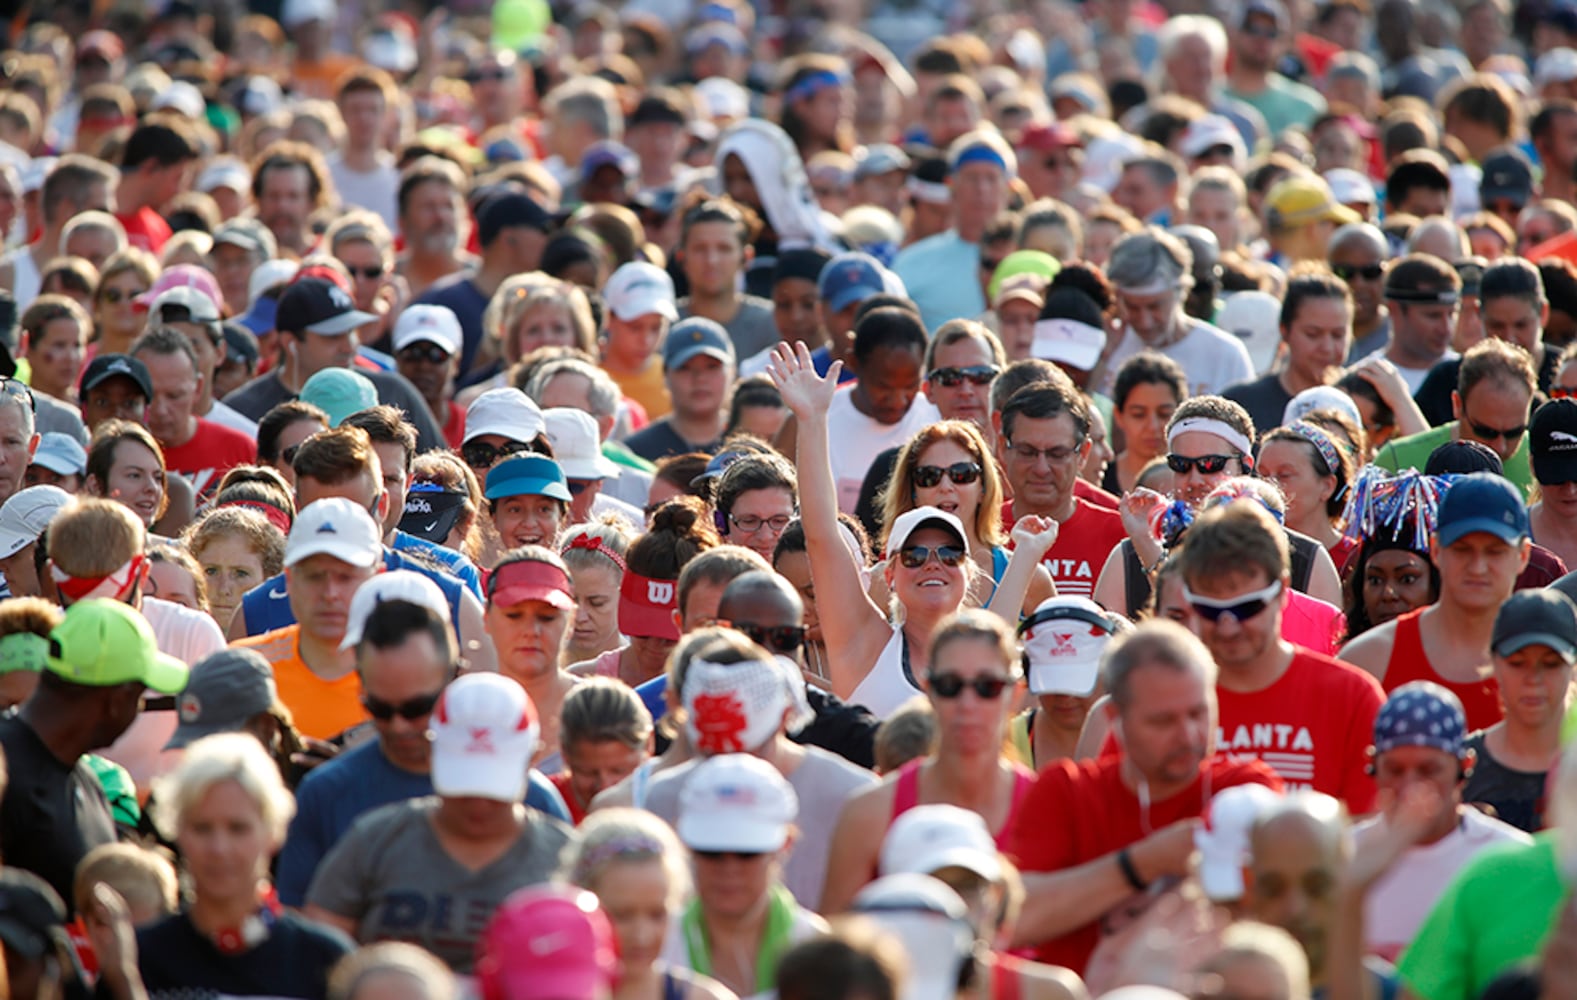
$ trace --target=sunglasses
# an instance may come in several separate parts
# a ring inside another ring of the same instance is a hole
[[[907,569],[918,569],[927,564],[933,554],[943,566],[956,567],[961,565],[966,556],[965,550],[959,546],[945,545],[931,547],[918,545],[901,548],[898,554],[900,564]]]
[[[1332,265],[1332,272],[1344,281],[1351,281],[1356,278],[1360,278],[1365,281],[1378,281],[1384,276],[1384,264],[1376,263],[1362,266],[1350,265]]]
[[[933,370],[926,376],[927,380],[949,388],[955,388],[967,381],[976,386],[987,386],[1001,373],[999,368],[993,365],[977,365],[966,367],[950,367]]]
[[[146,293],[147,289],[141,289],[126,291],[111,288],[106,290],[103,294],[104,301],[112,306],[125,301],[130,301],[141,295]]]
[[[747,861],[754,861],[764,856],[767,852],[719,851],[691,850],[692,855],[703,860],[715,862],[724,860]]]
[[[474,442],[461,445],[461,457],[472,468],[489,468],[496,462],[504,458],[529,450],[529,446],[522,442],[510,442],[497,446],[485,443]]]
[[[566,480],[567,487],[572,496],[580,496],[592,485],[592,481],[582,480]]]
[[[931,465],[917,466],[912,473],[912,480],[915,486],[922,488],[931,488],[939,485],[945,475],[953,484],[961,486],[972,484],[979,480],[983,471],[979,464],[971,462],[960,462],[946,467]]]
[[[1196,470],[1203,475],[1213,475],[1222,472],[1234,456],[1216,454],[1196,456],[1186,456],[1175,454],[1167,454],[1167,465],[1172,472],[1179,475],[1186,475],[1192,470]]]
[[[1226,600],[1218,600],[1197,596],[1184,585],[1184,598],[1191,606],[1194,613],[1209,622],[1215,623],[1228,614],[1237,622],[1245,621],[1262,613],[1281,593],[1282,585],[1279,580],[1261,590]]]
[[[1508,442],[1516,441],[1522,437],[1528,428],[1526,424],[1510,428],[1498,428],[1480,423],[1469,419],[1467,422],[1476,437],[1482,441],[1488,441],[1504,439]]]
[[[359,277],[368,280],[376,280],[380,278],[384,275],[386,270],[384,266],[380,265],[359,268],[346,265],[346,269],[353,278]]]
[[[25,383],[13,378],[0,378],[0,394],[20,399],[24,399],[27,403],[30,410],[36,414],[37,410],[35,399],[30,389]]]
[[[996,700],[1013,682],[1008,678],[978,676],[967,680],[959,675],[950,673],[942,674],[932,673],[928,675],[929,689],[942,699],[949,700],[959,697],[966,687],[971,688],[981,700]]]
[[[808,629],[802,625],[766,626],[734,622],[732,627],[747,636],[751,641],[773,653],[792,653],[798,650],[803,643]]]
[[[400,360],[410,363],[426,363],[436,365],[444,364],[452,357],[451,353],[440,345],[430,342],[422,342],[404,347],[397,352]]]
[[[420,696],[398,703],[392,703],[367,695],[362,695],[362,703],[369,715],[377,721],[388,722],[396,716],[412,722],[431,714],[442,691]]]
[[[495,82],[507,79],[511,75],[509,71],[502,69],[468,71],[462,77],[465,83],[473,85],[482,82]]]

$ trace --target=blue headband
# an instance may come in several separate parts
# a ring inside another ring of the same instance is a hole
[[[1008,165],[1003,155],[990,145],[981,143],[963,150],[958,156],[953,166],[954,173],[971,163],[987,163],[995,166],[1005,174],[1009,173]]]
[[[827,70],[818,70],[799,80],[784,93],[783,100],[789,103],[811,97],[825,89],[844,86],[846,80],[840,74]]]

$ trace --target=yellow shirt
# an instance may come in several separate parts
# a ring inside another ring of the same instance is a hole
[[[654,421],[669,414],[671,410],[671,403],[661,362],[655,355],[640,373],[607,372],[619,387],[622,393],[642,406],[650,420]]]
[[[322,740],[328,740],[367,720],[367,716],[360,699],[361,691],[359,675],[353,671],[335,681],[324,680],[314,673],[301,658],[299,646],[299,623],[239,641],[232,645],[255,649],[272,665],[279,699],[290,711],[297,729],[304,735]]]

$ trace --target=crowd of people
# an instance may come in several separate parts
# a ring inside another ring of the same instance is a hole
[[[733,1000],[1225,1000],[1577,1000],[1577,711],[1577,235],[1577,6],[1570,0],[1081,1],[1031,4],[475,0],[439,5],[362,0],[172,0],[12,4],[0,82],[0,995],[23,1000]]]

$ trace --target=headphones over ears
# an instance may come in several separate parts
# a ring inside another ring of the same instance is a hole
[[[716,530],[720,536],[727,537],[729,530],[729,524],[728,515],[721,510],[714,508],[713,513],[713,522]]]

